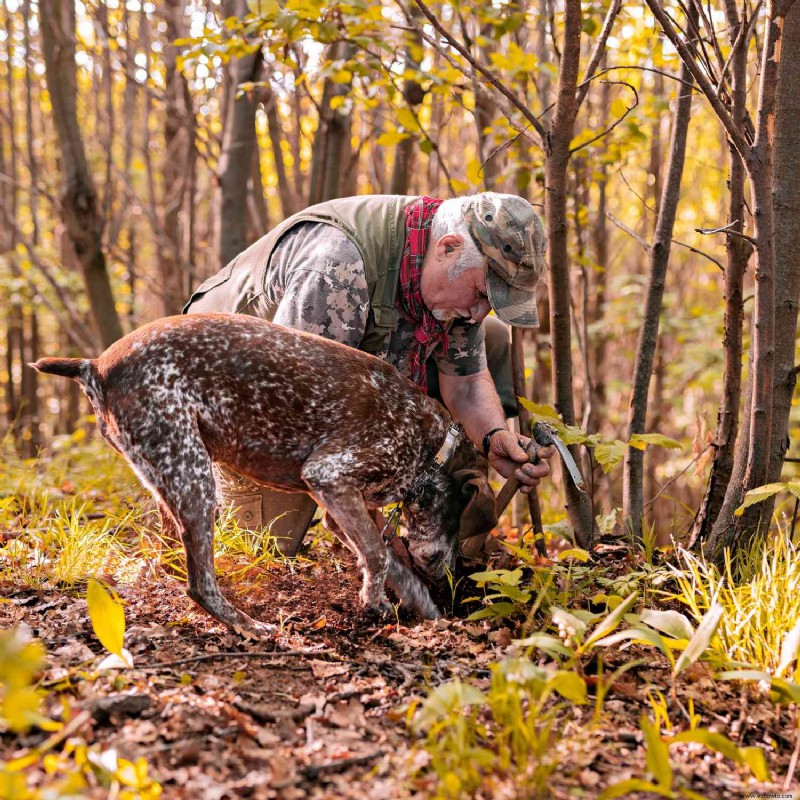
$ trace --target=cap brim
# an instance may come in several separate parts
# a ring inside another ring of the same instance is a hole
[[[524,290],[512,286],[503,280],[491,267],[487,265],[486,282],[488,299],[496,315],[502,320],[515,327],[528,328],[538,328],[540,324],[537,309],[535,291]]]

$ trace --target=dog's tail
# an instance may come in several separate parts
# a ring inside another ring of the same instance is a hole
[[[59,358],[49,357],[40,359],[36,362],[27,364],[38,372],[58,375],[76,380],[80,383],[85,384],[93,372],[91,360],[80,358]]]

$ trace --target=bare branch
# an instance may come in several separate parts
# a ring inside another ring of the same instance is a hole
[[[748,163],[750,158],[749,146],[742,132],[737,126],[732,116],[719,97],[715,88],[690,51],[686,43],[678,34],[669,17],[658,0],[646,0],[648,6],[667,37],[676,49],[724,127],[731,141],[743,159]]]
[[[590,87],[590,82],[602,59],[609,36],[613,27],[613,24],[622,6],[621,0],[612,0],[605,18],[601,31],[594,48],[582,82],[578,88],[576,109],[579,109],[585,99]]]
[[[611,212],[606,212],[606,216],[611,222],[636,241],[644,250],[649,255],[652,249],[652,245],[621,221]],[[688,244],[672,238],[670,241],[675,244],[683,247],[705,258],[713,263],[723,272],[725,271],[724,265],[711,255]]]
[[[419,9],[435,29],[448,43],[452,47],[464,57],[477,72],[508,100],[521,113],[537,132],[541,138],[543,148],[548,136],[544,127],[520,99],[502,83],[500,79],[478,62],[439,22],[423,0],[414,0]]]
[[[750,243],[755,248],[757,248],[757,243],[754,238],[740,232],[732,229],[732,227],[738,224],[739,220],[735,220],[727,225],[716,228],[695,228],[695,231],[703,235],[709,235],[717,233],[724,233],[727,235],[742,239]]]
[[[632,110],[638,106],[639,102],[638,92],[632,85],[624,81],[609,81],[608,83],[627,86],[634,94],[634,105],[630,107],[626,107],[626,110],[622,116],[604,130],[589,140],[569,150],[571,154],[585,147],[606,136],[624,120]]]

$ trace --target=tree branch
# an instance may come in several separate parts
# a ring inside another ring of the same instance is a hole
[[[590,82],[603,56],[607,42],[613,27],[613,24],[622,6],[621,0],[612,0],[611,4],[605,18],[601,32],[596,42],[582,82],[579,86],[577,96],[576,109],[579,109],[587,96],[590,86]]]
[[[434,28],[448,43],[452,47],[464,57],[477,72],[498,91],[511,102],[534,128],[542,139],[542,147],[544,148],[548,135],[546,129],[522,102],[498,78],[475,59],[439,22],[423,0],[413,0]]]
[[[749,162],[750,158],[749,146],[742,132],[737,126],[732,116],[719,97],[715,88],[690,51],[685,41],[679,36],[668,15],[658,0],[645,0],[648,6],[667,37],[676,49],[724,127],[731,141],[744,161]]]

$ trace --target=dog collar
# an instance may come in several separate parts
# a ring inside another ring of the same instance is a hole
[[[434,457],[435,463],[442,467],[446,465],[453,453],[460,436],[460,429],[457,423],[451,421],[448,426],[444,442]]]

